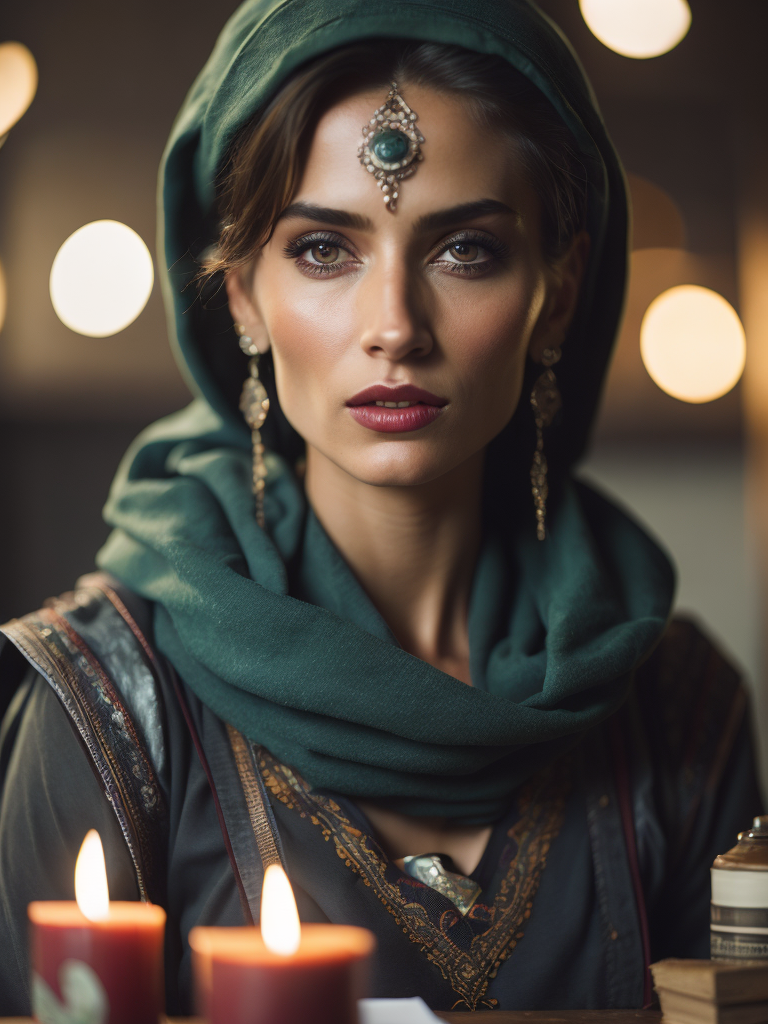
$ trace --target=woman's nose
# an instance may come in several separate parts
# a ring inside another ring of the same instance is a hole
[[[428,324],[426,313],[418,294],[418,285],[408,267],[402,264],[397,267],[381,268],[370,273],[361,292],[362,314],[364,327],[360,340],[362,348],[372,357],[385,358],[392,361],[400,361],[410,356],[423,358],[433,350],[433,340]]]

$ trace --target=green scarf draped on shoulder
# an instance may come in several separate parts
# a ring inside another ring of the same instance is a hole
[[[114,483],[104,514],[114,529],[97,562],[155,605],[155,643],[203,703],[319,788],[384,801],[404,813],[489,821],[502,814],[518,784],[619,707],[628,694],[635,668],[647,657],[665,628],[672,602],[673,572],[666,557],[640,527],[609,502],[569,476],[586,444],[623,304],[626,271],[627,205],[623,174],[578,61],[556,27],[528,0],[247,0],[230,19],[177,119],[163,160],[160,197],[163,279],[172,343],[197,397],[188,408],[151,426],[129,448]],[[365,38],[392,36],[451,44],[504,57],[543,91],[576,137],[588,177],[590,264],[558,373],[564,408],[563,427],[553,429],[547,448],[559,479],[546,542],[536,541],[533,515],[504,514],[505,503],[520,500],[520,483],[503,482],[519,465],[519,452],[533,450],[522,408],[491,448],[486,483],[487,527],[473,585],[469,621],[472,688],[402,650],[307,504],[278,431],[269,434],[265,530],[256,525],[250,486],[250,436],[237,410],[237,391],[247,372],[223,305],[192,301],[198,254],[216,239],[214,184],[234,136],[300,64],[337,46]]]

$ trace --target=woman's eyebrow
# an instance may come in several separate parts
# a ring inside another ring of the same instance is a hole
[[[290,218],[301,218],[320,223],[329,223],[341,227],[351,228],[364,231],[372,231],[374,226],[370,219],[361,215],[342,210],[322,207],[310,203],[299,201],[288,206],[280,215],[279,220]]]
[[[414,224],[414,233],[419,233],[449,228],[458,222],[469,220],[490,214],[512,215],[516,221],[520,219],[520,213],[501,201],[490,199],[482,199],[457,205],[453,207],[423,215]]]
[[[512,216],[517,220],[521,217],[518,212],[501,201],[492,199],[481,199],[457,205],[443,210],[431,212],[418,218],[413,228],[415,234],[449,228],[456,223],[491,214],[500,214]],[[297,218],[363,231],[374,231],[373,222],[365,216],[344,210],[325,207],[303,201],[299,201],[289,205],[281,214],[278,220]]]

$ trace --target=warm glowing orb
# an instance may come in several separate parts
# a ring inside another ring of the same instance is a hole
[[[0,137],[5,135],[23,115],[30,105],[36,93],[38,82],[37,65],[30,51],[23,44],[16,42],[0,43]]]
[[[289,956],[296,952],[300,943],[300,923],[296,903],[290,883],[282,867],[274,864],[267,867],[264,878],[261,905],[261,932],[264,943],[273,953]]]
[[[26,112],[37,91],[37,67],[34,57],[23,43],[0,43],[0,136],[5,135]]]
[[[582,15],[590,30],[604,45],[625,56],[635,58],[649,58],[658,56],[671,50],[684,38],[691,24],[691,10],[686,0],[579,0]]]
[[[648,373],[660,388],[675,398],[692,403],[708,402],[725,394],[737,383],[743,371],[746,354],[746,341],[743,326],[733,307],[718,293],[700,286],[682,285],[663,292],[648,307],[641,325],[641,354]]]
[[[152,290],[154,275],[152,259],[147,246],[138,234],[125,224],[111,220],[100,220],[85,225],[73,233],[60,248],[53,262],[50,278],[50,294],[55,311],[63,323],[73,331],[91,337],[105,337],[118,333],[135,320],[144,308]]]
[[[92,828],[85,837],[77,859],[75,871],[75,891],[77,904],[81,912],[91,921],[100,921],[109,917],[109,898],[105,862],[102,844],[98,832]]]

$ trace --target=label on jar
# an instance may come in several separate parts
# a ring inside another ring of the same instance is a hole
[[[768,959],[768,872],[712,869],[711,937],[711,955],[713,959],[731,960]]]
[[[768,959],[768,933],[764,937],[738,933],[726,933],[712,929],[710,948],[712,959],[729,960],[743,960]]]
[[[711,868],[712,888],[712,903],[721,907],[740,908],[768,908],[768,870],[734,870]]]

